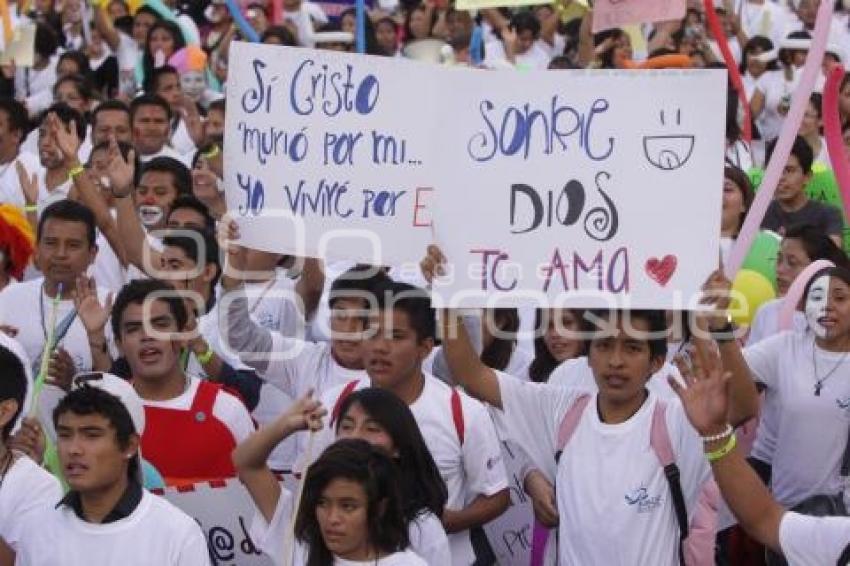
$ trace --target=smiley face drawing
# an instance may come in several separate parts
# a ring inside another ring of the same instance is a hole
[[[643,147],[646,159],[655,167],[665,171],[669,171],[681,168],[688,162],[692,154],[695,142],[695,136],[687,134],[671,134],[666,135],[643,136]],[[676,111],[676,127],[681,125],[681,110]],[[667,126],[663,109],[660,113],[660,119],[662,126]]]

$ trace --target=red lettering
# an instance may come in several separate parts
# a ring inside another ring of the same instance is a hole
[[[428,227],[432,226],[432,222],[429,218],[426,222],[420,222],[419,214],[419,210],[428,208],[426,204],[420,204],[420,193],[423,192],[430,193],[435,189],[428,187],[417,187],[416,192],[414,210],[413,227]]]

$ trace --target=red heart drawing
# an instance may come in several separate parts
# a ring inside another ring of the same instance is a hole
[[[660,260],[656,258],[650,258],[645,265],[645,270],[648,276],[663,287],[668,283],[675,271],[677,266],[677,258],[673,255],[666,255]]]

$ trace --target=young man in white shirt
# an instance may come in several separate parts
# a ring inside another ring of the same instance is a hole
[[[76,376],[74,389],[60,401],[53,413],[53,423],[57,431],[57,448],[59,461],[70,490],[64,498],[30,515],[23,527],[18,550],[18,563],[36,566],[68,565],[104,566],[116,564],[135,566],[154,564],[177,566],[209,565],[209,553],[203,532],[195,521],[165,500],[144,490],[141,484],[139,445],[145,429],[145,412],[140,399],[130,384],[113,375],[96,373]]]
[[[126,285],[115,299],[111,322],[116,341],[128,364],[134,387],[144,402],[148,425],[142,439],[143,450],[147,460],[159,470],[168,483],[175,484],[222,478],[236,475],[230,456],[236,445],[255,430],[247,409],[236,397],[222,390],[220,385],[185,374],[183,362],[188,316],[184,300],[171,285],[157,280],[135,280]]]
[[[56,327],[54,339],[58,345],[53,359],[65,358],[70,374],[92,370],[92,343],[103,348],[103,342],[89,335],[76,312],[73,297],[77,279],[84,275],[96,256],[94,215],[86,206],[70,200],[62,200],[47,207],[39,220],[34,261],[44,276],[12,286],[0,291],[0,323],[21,343],[33,365],[39,366],[48,331],[52,309],[56,307]],[[98,289],[99,300],[105,301],[106,292]]]
[[[850,517],[819,517],[803,515],[785,510],[773,499],[762,481],[746,461],[743,453],[738,449],[727,418],[729,402],[729,372],[725,372],[719,356],[713,349],[698,347],[696,362],[692,367],[679,364],[686,388],[671,380],[671,386],[679,395],[689,420],[705,441],[704,449],[711,466],[714,477],[725,501],[744,529],[757,540],[776,552],[782,553],[789,564],[796,566],[846,565],[850,560]]]
[[[21,529],[28,519],[30,514],[44,507],[55,505],[61,497],[61,488],[56,478],[22,453],[13,451],[9,439],[24,409],[26,396],[31,378],[22,352],[12,339],[0,333],[0,366],[4,369],[0,381],[0,564],[14,563],[14,553],[23,534]]]
[[[178,160],[189,168],[190,164],[186,162],[185,157],[168,145],[171,134],[172,111],[168,103],[161,97],[155,94],[144,94],[132,100],[130,105],[133,140],[140,160],[145,163],[157,157],[170,157]]]
[[[370,313],[366,336],[363,342],[363,358],[368,376],[327,391],[322,397],[322,403],[330,412],[329,426],[320,432],[320,446],[332,443],[336,408],[342,398],[354,390],[372,386],[391,391],[409,406],[445,482],[449,496],[442,520],[449,537],[453,566],[469,566],[477,561],[469,532],[500,516],[509,505],[508,484],[499,441],[492,421],[483,405],[422,370],[422,364],[434,345],[436,321],[430,298],[424,290],[410,285],[389,280],[374,288],[378,308]]]
[[[17,168],[18,163],[30,174],[36,173],[41,167],[39,160],[34,154],[20,151],[28,126],[26,108],[19,102],[11,98],[1,98],[0,103],[0,204],[9,203],[21,208],[27,204],[18,175]]]
[[[50,120],[51,115],[56,116],[62,127],[69,128],[74,128],[78,145],[84,141],[86,128],[82,116],[75,110],[64,103],[56,103],[49,108],[38,130],[38,147],[39,157],[43,170],[38,173],[38,194],[36,203],[29,202],[29,197],[27,205],[37,204],[39,216],[50,203],[67,198],[73,185],[71,174],[79,165],[76,151],[79,145],[72,154],[65,154],[51,128]]]
[[[666,320],[663,311],[616,311],[596,314],[600,324],[590,341],[588,359],[598,386],[598,393],[588,394],[572,389],[526,382],[486,367],[479,359],[455,313],[448,313],[443,322],[444,353],[452,373],[471,395],[502,411],[496,416],[504,433],[527,451],[535,466],[555,485],[558,526],[558,564],[623,564],[678,565],[682,551],[673,485],[650,442],[653,420],[661,418],[666,427],[679,476],[678,489],[690,522],[703,484],[710,476],[699,439],[678,403],[663,403],[645,384],[664,362],[666,351]],[[579,418],[567,446],[559,446],[559,433],[568,414]],[[579,401],[588,405],[578,413],[570,411]]]

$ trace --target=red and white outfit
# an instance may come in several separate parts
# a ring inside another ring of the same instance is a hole
[[[187,483],[234,476],[235,470],[231,458],[231,454],[236,445],[254,432],[254,424],[245,406],[234,396],[222,389],[221,385],[189,376],[186,390],[180,396],[164,401],[143,400],[146,424],[142,440],[142,454],[162,475],[168,484]]]

